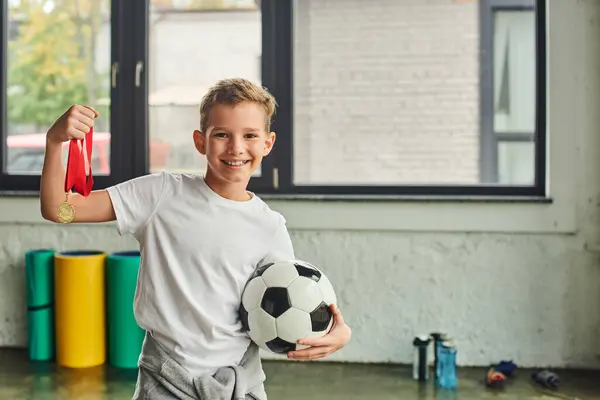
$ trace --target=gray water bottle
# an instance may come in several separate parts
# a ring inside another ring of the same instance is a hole
[[[428,350],[431,339],[429,336],[422,335],[414,338],[413,343],[414,350],[413,357],[413,379],[420,381],[427,381],[429,378],[428,355]]]

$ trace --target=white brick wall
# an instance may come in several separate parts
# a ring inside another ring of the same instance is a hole
[[[296,121],[294,130],[296,183],[330,184],[336,183],[476,183],[478,179],[479,134],[478,25],[478,3],[445,0],[302,0],[297,2],[295,58]]]

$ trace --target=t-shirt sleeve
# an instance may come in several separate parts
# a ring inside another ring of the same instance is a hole
[[[285,219],[280,215],[279,223],[274,236],[268,247],[266,256],[261,261],[261,265],[272,262],[281,261],[286,261],[295,259],[295,255],[292,241],[287,228]]]
[[[110,187],[107,190],[111,199],[116,217],[117,230],[120,235],[128,234],[137,235],[150,219],[153,215],[157,208],[164,191],[166,183],[166,173],[162,172],[138,177]]]

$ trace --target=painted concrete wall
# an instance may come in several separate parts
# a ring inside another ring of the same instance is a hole
[[[272,207],[286,214],[299,257],[313,262],[325,269],[337,289],[341,308],[354,333],[352,344],[330,359],[367,362],[410,362],[411,340],[414,334],[444,328],[454,337],[459,349],[459,363],[463,365],[483,365],[502,359],[513,358],[519,365],[538,365],[600,367],[600,361],[600,122],[600,49],[596,43],[600,33],[600,0],[550,2],[549,66],[549,183],[552,201],[543,203],[500,203],[475,201],[378,203],[289,201],[271,200]],[[99,248],[108,251],[135,248],[132,238],[119,238],[112,224],[104,226],[53,226],[40,220],[37,199],[6,198],[0,201],[0,346],[22,346],[26,345],[26,326],[23,252],[30,248],[53,246],[58,249]]]

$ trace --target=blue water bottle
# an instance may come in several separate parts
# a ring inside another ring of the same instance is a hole
[[[448,389],[456,388],[457,384],[456,363],[456,357],[457,351],[455,346],[450,342],[446,341],[441,343],[439,351],[438,369],[439,367],[438,385],[443,388]]]
[[[433,346],[434,366],[433,371],[434,369],[434,376],[435,380],[439,379],[440,375],[440,370],[439,355],[442,343],[445,341],[449,341],[449,336],[445,333],[440,333],[436,332],[431,334],[431,336],[433,339]]]

